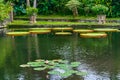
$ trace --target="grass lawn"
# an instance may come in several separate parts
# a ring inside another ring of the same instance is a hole
[[[37,18],[46,19],[90,19],[91,20],[96,19],[96,16],[78,16],[74,18],[72,15],[37,15]],[[25,16],[27,15],[23,16],[15,16],[15,18],[29,18],[29,16]],[[105,18],[108,20],[120,20],[120,18]]]
[[[37,15],[37,18],[46,19],[96,19],[96,17],[92,17],[84,16],[80,16],[74,17],[70,15],[64,16],[66,15]],[[15,16],[15,18],[29,18],[29,16]]]
[[[37,23],[31,24],[28,22],[30,21],[20,20],[14,20],[13,22],[8,25],[109,25],[112,26],[110,25],[115,26],[113,25],[117,26],[115,25],[120,25],[120,23],[108,23],[102,24],[98,24],[94,22],[85,22],[87,23],[83,22],[65,22],[55,21],[51,22],[53,21],[37,21]]]

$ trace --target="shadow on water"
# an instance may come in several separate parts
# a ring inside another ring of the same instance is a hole
[[[92,39],[81,38],[78,36],[65,36],[45,35],[29,36],[13,37],[15,38],[7,37],[0,37],[0,80],[46,80],[48,79],[49,80],[47,74],[48,76],[47,71],[43,71],[41,72],[35,71],[30,68],[20,68],[19,65],[27,63],[29,61],[33,61],[40,58],[43,59],[47,60],[47,59],[51,60],[52,59],[64,59],[70,61],[79,61],[82,63],[81,64],[77,69],[81,71],[84,71],[88,73],[86,76],[83,76],[84,80],[120,80],[120,46],[119,48],[120,42],[120,33],[109,33],[109,34],[107,38],[95,39],[90,38]],[[82,80],[82,77],[73,75],[66,79],[63,80]],[[61,80],[59,79],[49,79],[52,80]]]

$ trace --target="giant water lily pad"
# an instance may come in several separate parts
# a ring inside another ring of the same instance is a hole
[[[29,32],[7,32],[6,35],[11,36],[18,36],[29,35]]]
[[[107,36],[107,34],[105,33],[82,33],[81,32],[80,37],[87,38],[103,38]]]
[[[28,32],[30,32],[30,34],[47,34],[51,32],[51,30],[32,30]]]
[[[52,28],[52,30],[57,31],[72,31],[74,29],[71,27],[64,27],[62,28],[58,27],[56,28]]]
[[[98,28],[94,29],[94,31],[103,32],[117,32],[118,30],[118,29],[106,28]]]
[[[80,33],[92,32],[93,32],[93,30],[87,29],[77,29],[73,30],[73,32]]]
[[[55,35],[72,35],[72,33],[70,32],[56,32]]]
[[[51,28],[31,28],[28,30],[51,30]]]

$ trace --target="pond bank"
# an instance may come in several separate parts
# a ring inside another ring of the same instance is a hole
[[[73,21],[75,22],[72,22],[68,21],[70,22],[64,21],[37,21],[37,23],[31,24],[30,24],[28,20],[14,20],[12,23],[8,24],[8,28],[35,28],[46,27],[50,28],[59,27],[65,27],[80,28],[115,28],[120,29],[120,23],[111,23],[99,24],[96,22],[77,22]]]
[[[43,27],[41,28],[45,27],[46,29],[46,27],[50,28],[59,27],[66,27],[79,28],[115,28],[120,29],[120,25],[78,25],[80,24],[76,25],[35,25],[37,24],[29,25],[25,25],[23,24],[19,25],[11,24],[13,25],[8,25],[9,28],[34,28],[32,27],[36,28],[40,28]]]

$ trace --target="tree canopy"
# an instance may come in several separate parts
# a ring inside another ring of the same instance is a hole
[[[94,14],[91,9],[92,7],[92,6],[100,4],[105,6],[109,8],[107,12],[106,13],[107,17],[119,17],[120,15],[120,7],[119,9],[120,3],[119,5],[120,1],[118,0],[78,0],[81,4],[78,10],[78,14],[82,16],[94,16]],[[72,13],[68,8],[67,9],[65,5],[66,5],[68,1],[71,1],[69,0],[37,0],[37,4],[38,14],[45,15],[57,14],[58,15],[72,15]],[[16,13],[16,15],[22,15],[26,14],[26,1],[28,0],[4,0],[5,2],[10,1],[14,3],[14,13]],[[31,4],[32,6],[33,2],[35,0],[29,0],[32,2]]]

